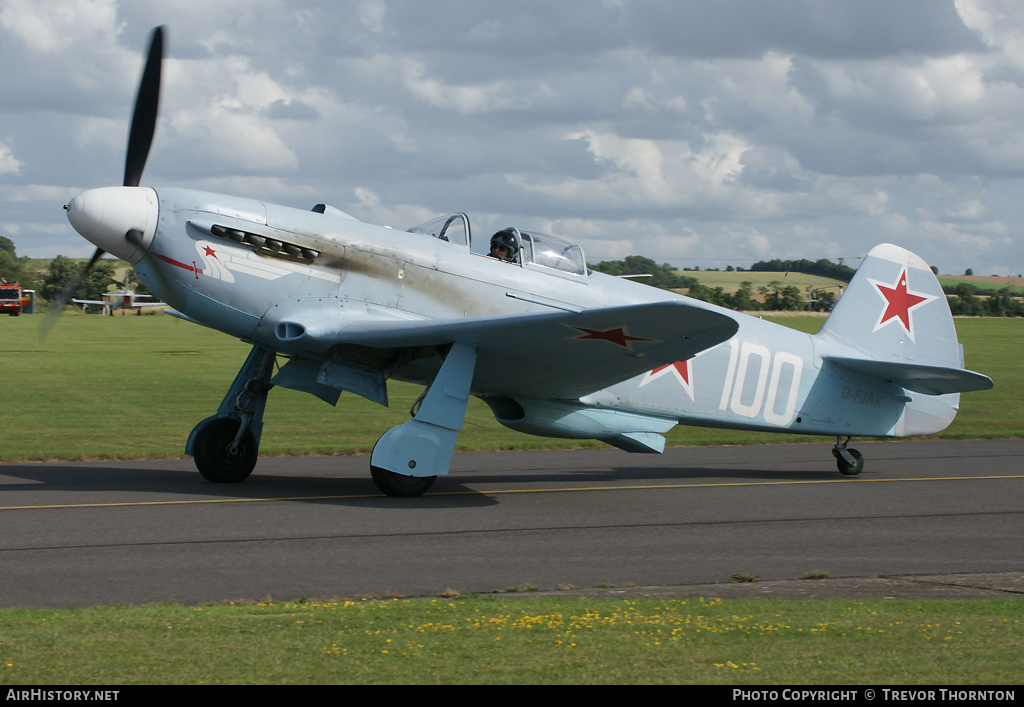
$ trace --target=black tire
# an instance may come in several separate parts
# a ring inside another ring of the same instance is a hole
[[[245,432],[234,454],[229,449],[239,429],[240,420],[231,418],[218,418],[205,424],[197,433],[193,443],[193,455],[196,466],[205,479],[214,483],[236,483],[244,481],[252,473],[258,458],[258,447],[255,439],[251,432]]]
[[[848,475],[852,476],[860,474],[864,467],[864,460],[862,454],[858,451],[854,449],[848,449],[847,452],[855,459],[855,463],[852,465],[839,454],[834,452],[837,460],[837,466],[840,473],[844,475]]]
[[[423,495],[435,482],[437,476],[417,477],[398,474],[378,467],[371,466],[371,474],[375,484],[381,492],[389,496],[402,498],[417,497]]]

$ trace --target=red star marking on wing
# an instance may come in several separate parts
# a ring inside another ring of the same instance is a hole
[[[583,333],[582,336],[573,337],[574,339],[585,340],[599,340],[608,342],[632,351],[632,342],[637,341],[643,341],[648,342],[656,340],[628,335],[625,325],[604,330],[598,330],[572,326],[572,328]]]
[[[215,257],[216,259],[216,253],[212,247],[208,246],[204,246],[204,249],[205,255]]]
[[[934,299],[934,296],[909,291],[907,270],[904,266],[895,282],[891,285],[873,280],[869,280],[875,287],[885,303],[885,307],[879,320],[875,327],[876,331],[891,321],[899,321],[903,328],[913,340],[914,335],[912,321],[912,313],[914,309]]]

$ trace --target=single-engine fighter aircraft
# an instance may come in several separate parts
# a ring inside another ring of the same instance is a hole
[[[97,246],[96,260],[105,250],[132,263],[139,278],[182,318],[248,341],[253,347],[215,413],[195,426],[185,446],[201,473],[212,482],[242,482],[257,461],[268,391],[275,385],[310,393],[333,405],[344,390],[387,406],[387,380],[394,378],[427,386],[410,420],[382,434],[369,459],[373,478],[383,494],[417,497],[448,471],[470,395],[484,399],[500,423],[526,433],[562,438],[597,439],[630,452],[662,452],[665,432],[681,424],[834,436],[832,451],[842,474],[859,474],[865,461],[848,443],[850,436],[904,436],[937,433],[954,420],[961,392],[991,388],[991,379],[965,369],[948,304],[933,273],[922,259],[895,244],[872,249],[819,334],[810,335],[635,282],[590,271],[579,246],[548,235],[508,227],[487,240],[494,257],[476,251],[468,217],[457,212],[404,231],[370,225],[322,203],[308,211],[193,190],[138,187],[155,126],[163,34],[156,29],[135,107],[123,186],[92,189],[74,197],[65,208],[73,228]]]

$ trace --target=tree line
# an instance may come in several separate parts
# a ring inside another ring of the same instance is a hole
[[[70,258],[60,255],[51,260],[44,271],[38,271],[32,267],[28,257],[17,255],[13,241],[5,236],[0,236],[0,276],[8,282],[20,284],[23,288],[35,290],[40,300],[47,302],[53,302],[79,273],[83,267],[81,263]],[[114,261],[107,259],[100,259],[75,290],[73,298],[99,300],[108,292],[112,286],[125,287],[125,283],[116,279]],[[146,291],[139,283],[133,283],[133,289],[141,293]]]
[[[597,271],[617,276],[647,274],[652,276],[636,281],[665,289],[687,289],[690,297],[730,309],[745,311],[830,311],[838,295],[830,288],[808,288],[805,296],[798,287],[774,281],[756,289],[757,298],[751,282],[745,280],[735,292],[729,293],[721,287],[710,287],[702,284],[694,277],[679,274],[672,266],[666,263],[659,265],[652,260],[641,256],[629,256],[622,261],[605,261],[590,267]],[[1015,317],[1024,316],[1024,300],[1007,287],[994,293],[967,283],[943,287],[953,315]],[[854,268],[822,259],[817,261],[773,259],[756,263],[749,268],[750,272],[802,273],[826,277],[848,283],[856,272]],[[745,271],[729,266],[728,271]]]
[[[951,311],[954,315],[973,316],[1019,317],[1024,315],[1024,301],[1021,297],[1013,295],[1010,287],[986,294],[978,294],[987,292],[967,283],[961,283],[955,286],[943,288],[950,306]]]
[[[698,283],[697,279],[692,277],[679,275],[675,268],[666,263],[659,265],[649,258],[633,255],[617,261],[603,261],[590,267],[594,270],[615,276],[640,275],[646,275],[650,277],[636,278],[639,282],[663,289],[679,289],[692,287]]]
[[[816,262],[805,259],[795,260],[784,260],[774,259],[769,261],[760,261],[751,266],[750,271],[767,272],[796,272],[825,277],[842,281],[848,283],[853,277],[856,271],[855,269],[840,263],[835,263],[827,259],[820,259]]]
[[[597,271],[616,276],[645,275],[650,277],[637,278],[638,282],[665,289],[686,289],[690,297],[731,309],[745,311],[803,311],[809,309],[829,310],[834,303],[835,294],[825,289],[811,289],[805,296],[798,287],[775,282],[759,287],[756,292],[760,297],[756,298],[752,281],[744,281],[735,292],[727,292],[721,287],[711,287],[704,285],[695,277],[679,274],[674,267],[666,263],[661,264],[642,256],[627,256],[624,260],[604,261],[590,267]],[[776,261],[757,262],[750,270],[779,272],[786,271],[805,272],[804,268],[814,269],[816,275],[825,272],[846,274],[842,266],[825,267],[826,261]],[[852,269],[844,268],[850,272],[845,281],[852,277]],[[769,268],[774,263],[781,269]],[[728,272],[738,271],[730,266]]]

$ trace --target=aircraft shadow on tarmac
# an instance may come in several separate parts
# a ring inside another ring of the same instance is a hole
[[[449,480],[464,484],[491,483],[499,482],[511,485],[535,483],[570,483],[589,482],[624,483],[635,482],[676,484],[690,482],[718,482],[801,481],[832,480],[844,478],[832,471],[807,471],[780,469],[703,468],[645,467],[620,466],[606,469],[565,470],[524,474],[510,474],[488,473],[474,474],[465,472],[453,474]],[[435,486],[435,490],[445,481],[442,477]]]
[[[833,471],[792,469],[783,461],[775,468],[756,468],[643,466],[581,467],[565,469],[534,468],[525,472],[478,471],[464,470],[440,477],[430,492],[419,498],[405,499],[383,497],[368,476],[354,476],[350,471],[337,476],[294,474],[256,473],[241,484],[211,484],[200,477],[187,462],[133,462],[56,464],[0,464],[0,477],[24,479],[25,483],[0,483],[4,501],[1,505],[9,507],[23,506],[161,502],[153,496],[172,495],[182,501],[213,498],[287,500],[297,502],[389,508],[477,507],[501,503],[492,492],[544,485],[558,491],[560,483],[572,488],[582,483],[611,485],[770,482],[834,480],[841,478]],[[72,497],[41,498],[41,494],[70,493]]]
[[[435,487],[440,492],[410,499],[392,498],[382,495],[370,478],[307,476],[296,474],[255,474],[241,484],[211,484],[192,469],[116,467],[95,463],[61,465],[11,464],[0,465],[0,477],[24,479],[24,483],[0,482],[0,505],[8,508],[71,505],[95,505],[165,502],[161,497],[174,496],[174,501],[186,502],[210,499],[258,499],[388,508],[473,507],[496,504],[495,500],[458,483]]]

